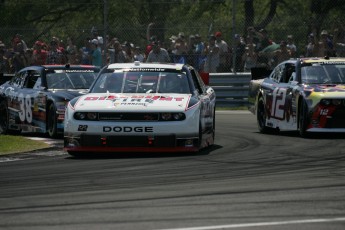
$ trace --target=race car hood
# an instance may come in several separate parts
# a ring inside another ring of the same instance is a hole
[[[72,105],[76,111],[98,111],[96,112],[105,111],[103,112],[112,111],[125,111],[129,112],[131,111],[135,112],[142,111],[167,111],[171,112],[184,111],[188,109],[197,103],[190,103],[191,95],[189,94],[122,94],[106,93],[102,94],[96,93],[98,94],[88,94],[80,97],[74,105]]]
[[[319,84],[315,85],[306,85],[304,88],[304,90],[307,96],[308,96],[312,93],[317,93],[324,96],[327,95],[337,95],[342,94],[340,95],[345,95],[345,85],[341,84]]]
[[[77,90],[53,90],[51,91],[55,96],[66,99],[66,100],[70,100],[76,97],[83,95],[84,95],[89,91],[86,89],[81,89]]]
[[[318,84],[316,85],[310,85],[306,88],[311,89],[313,89],[314,92],[345,92],[345,85],[341,84]]]

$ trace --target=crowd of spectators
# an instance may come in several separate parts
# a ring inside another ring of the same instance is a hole
[[[288,59],[303,56],[307,57],[340,56],[345,56],[345,48],[344,33],[337,32],[335,36],[328,34],[327,30],[322,30],[319,37],[314,33],[309,34],[305,47],[295,47],[293,35],[288,35],[286,39],[278,42],[273,40],[265,29],[258,30],[252,27],[248,27],[246,37],[235,33],[232,46],[223,39],[222,33],[218,31],[204,39],[198,34],[191,34],[187,36],[182,32],[171,36],[168,41],[161,41],[155,36],[151,36],[146,47],[135,46],[132,42],[121,42],[118,38],[108,36],[104,39],[94,30],[90,36],[84,40],[82,46],[78,47],[71,37],[67,38],[65,43],[57,37],[52,37],[49,42],[39,40],[29,47],[20,35],[15,35],[9,45],[0,40],[0,73],[15,73],[25,66],[51,64],[77,64],[103,66],[109,63],[117,63],[138,61],[143,62],[157,62],[186,63],[190,64],[200,71],[209,72],[246,72],[255,67],[263,66],[271,69],[280,62]]]

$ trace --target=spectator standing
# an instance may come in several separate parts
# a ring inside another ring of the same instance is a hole
[[[15,42],[14,53],[12,57],[12,64],[14,68],[15,73],[22,69],[23,68],[27,66],[28,66],[29,62],[25,53],[26,52],[24,49],[23,43],[21,43],[20,41],[16,43]]]
[[[170,58],[168,53],[166,49],[162,48],[160,42],[158,41],[152,43],[152,49],[148,55],[146,62],[153,62],[166,63],[170,63]]]
[[[203,54],[204,53],[205,45],[201,38],[202,37],[198,34],[195,34],[195,53],[194,51],[196,62],[194,67],[199,71],[201,68],[202,70],[202,63],[203,63],[205,58]]]
[[[42,48],[43,44],[41,41],[36,41],[34,44],[33,49],[33,53],[31,63],[34,65],[42,65],[46,64],[47,58],[47,51]]]
[[[271,52],[264,53],[263,55],[268,56],[270,61],[269,64],[269,65],[272,69],[278,64],[286,60],[288,60],[291,58],[291,54],[287,47],[287,42],[285,41],[281,41],[279,45],[279,49],[276,50]]]
[[[215,34],[216,40],[216,44],[219,48],[219,64],[217,72],[223,72],[230,71],[230,63],[227,63],[229,55],[230,55],[229,48],[228,44],[222,39],[222,33],[220,32],[216,32]]]
[[[24,50],[27,50],[28,48],[28,47],[26,43],[23,39],[23,36],[19,34],[17,34],[13,37],[12,41],[15,43],[17,43],[21,42]]]
[[[291,54],[290,50],[287,47],[287,42],[283,40],[283,41],[280,42],[280,49],[273,51],[273,58],[274,62],[272,64],[271,62],[271,67],[273,67],[273,68],[278,64],[282,62],[291,58],[292,57]]]
[[[141,53],[141,48],[138,46],[136,46],[134,50],[134,61],[144,62],[144,55],[145,54]]]
[[[67,40],[67,44],[66,51],[68,63],[72,64],[76,64],[79,63],[79,58],[77,46],[74,44],[72,38],[69,37]]]
[[[320,35],[320,39],[319,41],[315,41],[314,50],[314,54],[318,57],[330,56],[329,57],[335,56],[333,46],[332,40],[330,39],[327,31],[323,29]]]
[[[47,57],[46,61],[47,60],[46,64],[65,64],[64,57],[64,56],[63,52],[59,49],[57,40],[53,38],[50,43],[50,45],[48,49]]]
[[[134,45],[131,43],[126,41],[123,45],[123,47],[122,45],[125,55],[125,62],[133,62],[134,60],[134,55],[133,51]]]
[[[27,66],[28,66],[32,65],[33,55],[33,48],[29,48],[25,51],[25,55],[27,60]]]
[[[126,55],[119,41],[117,39],[114,43],[114,63],[122,63],[126,62]]]
[[[98,45],[98,47],[101,51],[103,50],[103,46],[104,42],[103,37],[99,35],[98,30],[94,27],[93,26],[91,30],[92,38],[90,39],[94,40],[95,38],[98,42],[97,47]]]
[[[157,42],[157,36],[154,35],[149,38],[149,43],[146,47],[145,54],[145,60],[147,60],[149,54],[152,50],[153,46],[152,44],[155,42]]]
[[[185,40],[185,36],[183,32],[180,32],[178,35],[177,40],[176,38],[175,43],[173,51],[173,62],[178,63],[186,63],[186,57],[188,50],[188,46],[186,41]]]
[[[269,61],[268,56],[262,53],[261,51],[270,45],[274,44],[273,43],[271,39],[269,37],[267,30],[263,29],[261,29],[258,31],[254,30],[255,35],[257,38],[258,39],[256,45],[256,51],[258,54],[258,60],[257,58],[258,65],[262,66],[269,67]],[[264,55],[261,55],[262,54]]]
[[[93,39],[91,42],[92,55],[91,56],[91,64],[95,66],[102,67],[102,56],[101,49],[98,44],[98,40],[97,39]]]
[[[294,43],[293,35],[288,35],[287,38],[287,49],[290,51],[291,57],[296,57],[297,52],[297,48],[295,44]]]
[[[245,48],[245,52],[242,58],[242,60],[244,64],[244,72],[250,72],[252,67],[253,68],[256,67],[257,63],[257,53],[255,52],[255,48],[253,43],[247,43]]]
[[[235,34],[234,43],[235,41],[234,48],[234,49],[232,53],[235,55],[235,66],[233,67],[235,72],[242,72],[244,67],[243,56],[245,52],[245,49],[246,45],[244,41],[240,35],[239,34]]]
[[[261,51],[268,46],[272,44],[272,40],[269,37],[267,30],[263,29],[258,30],[260,31],[255,31],[255,35],[256,35],[258,39],[258,43],[256,45],[256,49],[257,51]]]
[[[107,44],[107,51],[108,49],[107,56],[107,62],[110,63],[114,63],[115,61],[115,42],[119,40],[115,37],[113,37]]]
[[[196,42],[195,35],[190,35],[189,37],[189,41],[187,45],[188,47],[186,57],[186,63],[187,63],[193,66],[196,66],[197,60],[196,61],[195,50]]]
[[[203,70],[208,73],[216,73],[219,65],[219,48],[216,43],[216,37],[213,35],[212,34],[209,38],[208,42],[209,42],[206,46],[205,44],[204,54],[206,57]]]
[[[177,36],[173,35],[168,39],[170,40],[169,44],[167,48],[167,51],[169,55],[170,59],[172,63],[174,62],[175,50],[175,45],[177,38]]]
[[[345,57],[345,33],[344,28],[338,28],[334,30],[334,37],[333,41],[335,49],[336,55],[338,57]]]
[[[86,38],[84,41],[84,45],[79,51],[80,60],[80,64],[86,65],[90,65],[91,64],[90,57],[92,51],[91,49],[90,38]]]
[[[179,35],[176,39],[174,45],[174,47],[172,53],[172,62],[177,63],[186,63],[186,58],[188,50],[187,50],[188,48],[186,43],[184,40],[184,35]]]
[[[11,72],[10,71],[10,64],[8,59],[5,55],[6,51],[6,47],[4,43],[3,44],[1,40],[0,42],[0,80],[3,76],[3,74]]]
[[[312,33],[308,35],[308,41],[306,47],[305,56],[308,57],[315,57],[316,55],[314,53],[314,49],[315,43],[314,34]]]

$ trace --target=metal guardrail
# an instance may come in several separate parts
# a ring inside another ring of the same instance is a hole
[[[248,106],[248,92],[249,82],[251,78],[251,74],[249,73],[209,73],[209,84],[215,90],[217,98],[217,107],[229,107]],[[2,84],[13,76],[13,74],[5,74],[0,76],[0,84]]]
[[[251,73],[210,73],[209,80],[209,84],[215,91],[217,99],[217,107],[229,107],[248,106],[248,93],[249,83],[251,79]]]

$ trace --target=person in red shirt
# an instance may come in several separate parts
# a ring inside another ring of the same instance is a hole
[[[46,50],[42,48],[43,43],[40,41],[36,41],[33,48],[34,48],[31,63],[33,65],[44,65],[46,63],[47,57],[47,52]]]

